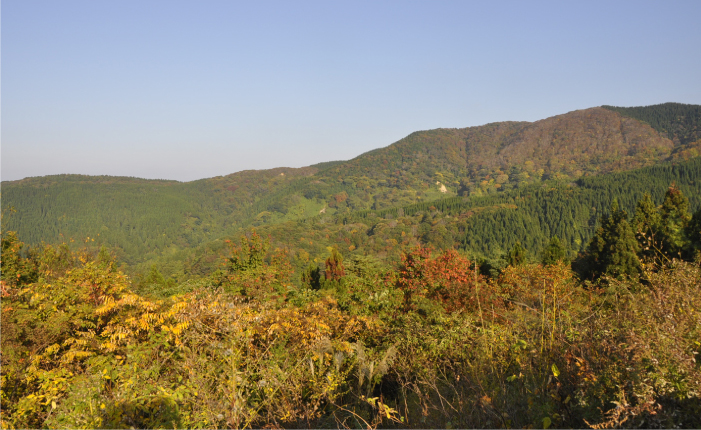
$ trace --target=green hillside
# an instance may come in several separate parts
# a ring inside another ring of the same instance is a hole
[[[186,274],[206,270],[221,239],[255,227],[285,241],[288,247],[296,248],[297,235],[315,237],[314,245],[300,247],[313,258],[329,245],[343,246],[344,252],[367,252],[394,259],[399,253],[395,246],[426,243],[443,248],[454,247],[486,257],[501,255],[518,241],[535,255],[552,234],[561,238],[574,253],[591,237],[592,222],[615,194],[629,209],[642,192],[649,190],[659,197],[674,179],[683,187],[694,187],[684,179],[667,175],[648,188],[633,180],[630,195],[613,189],[600,194],[582,194],[593,177],[652,166],[668,160],[685,161],[698,156],[694,144],[677,136],[694,136],[696,123],[690,120],[699,106],[660,105],[643,108],[590,108],[534,122],[502,122],[461,129],[440,129],[416,132],[387,147],[371,151],[348,161],[334,161],[298,169],[286,168],[243,172],[185,183],[127,178],[60,175],[2,183],[3,230],[16,230],[28,245],[88,240],[91,246],[107,245],[121,260],[144,271],[153,262],[169,267],[168,272]],[[651,118],[672,118],[670,112],[686,120],[642,122]],[[673,141],[657,132],[671,128],[674,123]],[[358,225],[336,230],[336,225]],[[315,230],[306,235],[305,226]]]
[[[674,119],[671,139],[646,123],[603,107],[569,113],[533,123],[509,122],[462,129],[419,131],[396,143],[351,159],[306,167],[247,171],[187,183],[122,177],[57,175],[3,183],[1,249],[0,428],[635,428],[699,428],[701,424],[701,265],[701,158],[698,144],[678,137],[693,135],[693,123]],[[650,119],[663,108],[642,109]]]
[[[616,199],[631,218],[639,200],[648,192],[656,204],[661,204],[665,193],[671,184],[676,184],[689,199],[691,209],[695,211],[701,206],[701,157],[674,165],[669,163],[637,170],[580,179],[575,182],[550,180],[543,183],[490,196],[474,197],[453,197],[387,209],[359,211],[344,215],[319,215],[308,219],[258,226],[257,233],[272,240],[273,246],[285,251],[298,270],[324,261],[330,247],[335,247],[349,259],[355,256],[372,255],[392,264],[399,261],[402,253],[420,245],[443,249],[455,249],[482,260],[499,262],[518,242],[527,250],[529,260],[538,261],[543,249],[554,235],[559,238],[572,258],[585,249],[594,233],[599,218],[609,210],[612,201]],[[177,273],[185,277],[205,274],[214,271],[227,250],[223,239],[235,240],[249,229],[242,229],[232,235],[180,254],[175,265],[172,259],[164,258],[158,263],[169,273]]]
[[[262,171],[245,171],[226,176],[184,183],[180,182],[104,176],[62,175],[33,178],[3,183],[3,210],[13,208],[15,213],[7,212],[3,218],[3,230],[17,230],[28,244],[53,243],[90,238],[91,243],[105,244],[116,251],[121,261],[132,263],[149,260],[155,256],[194,246],[221,236],[227,232],[250,224],[249,220],[259,213],[260,202],[281,201],[276,197],[270,199],[269,195],[279,196],[278,190],[303,179],[318,170],[310,167],[301,169],[281,168]],[[313,208],[293,215],[306,218],[313,214]]]

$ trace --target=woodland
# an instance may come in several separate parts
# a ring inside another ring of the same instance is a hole
[[[421,131],[349,161],[328,162],[307,167],[248,171],[191,182],[73,175],[46,176],[2,183],[1,337],[0,426],[13,428],[700,428],[701,424],[701,106],[669,103],[635,108],[605,106],[576,111],[532,123],[506,122],[468,128]]]

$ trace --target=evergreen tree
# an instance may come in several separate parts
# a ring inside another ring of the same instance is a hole
[[[641,254],[647,257],[651,257],[655,256],[662,251],[661,232],[660,232],[662,224],[661,216],[649,193],[645,193],[643,197],[637,204],[636,211],[632,221],[632,226],[641,249]]]
[[[302,272],[301,276],[301,280],[303,284],[308,285],[311,289],[315,290],[319,290],[321,287],[321,270],[316,264],[310,263],[310,265]]]
[[[588,251],[590,262],[590,269],[595,277],[606,275],[618,278],[635,275],[640,272],[640,262],[637,255],[638,245],[631,227],[627,219],[627,213],[619,208],[617,200],[613,200],[610,214],[602,216],[601,225],[589,244]]]
[[[689,243],[687,251],[689,257],[694,258],[698,252],[701,252],[701,208],[699,208],[693,215],[690,221],[687,225],[685,231],[686,235],[689,240]]]
[[[144,284],[147,286],[153,285],[162,286],[166,283],[165,279],[160,272],[155,264],[153,264],[150,269],[149,275],[144,279]]]
[[[687,242],[684,231],[686,226],[692,218],[689,212],[689,203],[687,199],[676,185],[672,184],[666,193],[664,201],[661,208],[661,222],[663,237],[663,250],[667,255],[679,257]]]
[[[524,263],[527,257],[527,253],[526,249],[522,246],[520,242],[516,242],[516,243],[510,252],[508,253],[507,258],[508,264],[515,267]]]
[[[542,255],[542,263],[545,265],[551,265],[555,264],[559,261],[564,261],[567,257],[567,251],[557,236],[553,236],[550,240],[549,244],[544,248]]]

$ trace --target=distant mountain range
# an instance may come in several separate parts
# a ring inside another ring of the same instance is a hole
[[[379,221],[370,222],[373,216],[390,216],[395,224],[410,212],[443,213],[436,222],[447,228],[440,241],[419,222],[406,222],[405,246],[421,242],[440,247],[456,247],[485,256],[503,251],[513,240],[500,239],[501,234],[459,239],[461,227],[475,229],[473,215],[487,211],[516,211],[518,198],[547,186],[567,194],[566,187],[583,187],[590,178],[661,166],[648,174],[660,179],[654,186],[671,179],[680,182],[691,193],[701,179],[694,176],[698,157],[701,153],[701,106],[668,103],[654,106],[627,108],[605,106],[580,110],[533,122],[502,122],[460,129],[440,129],[416,132],[387,147],[370,151],[348,161],[334,161],[305,167],[242,171],[225,176],[185,182],[102,176],[57,175],[2,182],[3,231],[17,230],[22,240],[31,245],[74,240],[110,246],[122,260],[140,268],[153,263],[173,266],[165,272],[184,273],[212,264],[215,259],[204,256],[217,254],[222,239],[254,227],[281,235],[294,252],[304,251],[311,260],[327,246],[344,246],[341,252],[389,255],[376,243],[368,248],[371,237],[379,235]],[[568,238],[571,251],[577,252],[588,238],[581,228],[544,219],[531,222],[539,225],[531,240],[523,237],[535,253],[542,239],[556,231]],[[347,231],[362,230],[365,240],[352,240],[340,233],[346,225],[355,224]],[[684,165],[687,177],[676,179],[672,164]],[[301,247],[291,243],[313,236],[317,245]],[[319,224],[340,226],[318,238]],[[450,213],[464,220],[462,227],[448,219]],[[582,214],[591,231],[591,213]],[[659,197],[664,189],[648,190]],[[606,185],[616,180],[601,179]],[[398,240],[388,236],[384,240]]]

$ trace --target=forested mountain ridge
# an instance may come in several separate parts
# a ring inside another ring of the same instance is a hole
[[[504,122],[460,129],[444,129],[416,132],[386,148],[371,151],[345,163],[326,170],[318,176],[362,185],[375,181],[386,187],[404,191],[403,202],[412,199],[420,201],[421,191],[439,181],[455,192],[480,195],[512,188],[545,178],[575,179],[582,176],[634,169],[651,165],[669,158],[675,149],[674,142],[645,123],[605,108],[589,108],[533,122]],[[416,195],[406,194],[407,189],[417,191]]]
[[[253,226],[280,226],[317,216],[333,219],[353,219],[358,211],[382,211],[457,196],[475,198],[498,195],[527,188],[548,180],[572,181],[594,175],[651,166],[666,160],[684,160],[695,156],[694,143],[674,136],[693,136],[698,126],[697,105],[674,105],[674,115],[685,119],[675,123],[672,139],[659,133],[664,122],[647,121],[656,127],[628,115],[627,109],[593,108],[576,111],[534,122],[502,122],[460,129],[441,129],[416,132],[387,147],[368,152],[348,161],[334,161],[297,169],[285,168],[242,172],[184,183],[169,181],[99,176],[60,175],[3,182],[3,208],[14,207],[18,213],[3,218],[3,230],[17,230],[25,242],[34,245],[88,237],[117,250],[119,259],[132,264],[181,255],[183,251]],[[648,117],[668,118],[668,105],[639,108]],[[510,243],[479,246],[480,252],[506,248]],[[572,235],[569,245],[573,250],[583,238]],[[428,242],[447,246],[450,240]]]
[[[20,232],[29,244],[36,245],[43,241],[47,243],[57,243],[65,240],[90,238],[114,247],[121,259],[132,263],[153,257],[164,252],[175,252],[218,237],[233,226],[241,227],[245,216],[256,202],[298,180],[310,176],[319,170],[314,167],[299,168],[279,168],[257,171],[243,171],[229,175],[184,183],[176,181],[154,180],[124,177],[72,175],[58,175],[29,178],[3,183],[3,210],[13,208],[17,213],[3,213],[3,228]],[[314,213],[310,212],[298,216],[309,216]]]
[[[322,163],[304,168],[249,171],[190,182],[62,175],[3,183],[1,283],[0,428],[599,428],[701,428],[701,343],[701,160],[694,145],[662,136],[649,125],[600,107],[530,123],[499,123],[473,128],[417,132],[391,146],[342,162]]]
[[[601,107],[620,113],[625,116],[645,122],[651,126],[656,130],[675,142],[678,145],[684,145],[698,141],[701,137],[701,106],[676,103],[665,103],[651,106],[631,107],[618,107],[605,105]]]
[[[701,204],[701,157],[679,163],[667,163],[631,171],[581,178],[575,182],[552,180],[488,196],[454,197],[378,210],[357,211],[346,215],[331,216],[324,214],[311,218],[257,226],[259,235],[271,238],[273,247],[285,250],[298,268],[318,263],[330,248],[336,248],[346,256],[371,255],[396,263],[404,252],[420,245],[441,249],[456,249],[478,259],[496,264],[518,243],[526,249],[528,259],[537,260],[550,239],[556,235],[571,259],[585,249],[596,229],[598,219],[609,211],[610,204],[615,199],[630,216],[635,213],[637,203],[647,192],[656,205],[660,205],[669,186],[674,183],[689,199],[690,210],[697,210]],[[183,260],[179,270],[195,274],[207,273],[217,267],[211,263],[221,258],[226,250],[223,239],[199,246]],[[227,238],[233,240],[248,230],[242,229]]]
[[[183,279],[165,278],[154,265],[146,276],[126,276],[107,249],[46,245],[27,252],[15,232],[3,231],[0,288],[2,311],[1,428],[387,428],[698,428],[701,424],[701,369],[697,363],[701,322],[701,209],[701,157],[689,161],[585,178],[572,182],[553,180],[485,197],[455,197],[402,207],[273,224],[219,243],[222,252],[197,256],[205,270]],[[557,237],[551,237],[544,253],[533,260],[518,241],[500,263],[470,256],[469,241],[454,249],[461,238],[500,245],[512,236],[536,239],[534,229],[541,229],[541,239],[559,230],[581,234],[588,227],[597,227],[585,252],[572,263]],[[329,246],[312,257],[301,244]],[[386,258],[388,252],[401,253],[400,259]],[[632,221],[624,210],[636,206]]]
[[[675,146],[672,155],[672,159],[687,159],[701,155],[701,106],[676,103],[666,103],[659,105],[629,108],[609,106],[601,106],[607,109],[615,111],[621,114],[647,123],[661,134],[674,141]]]

